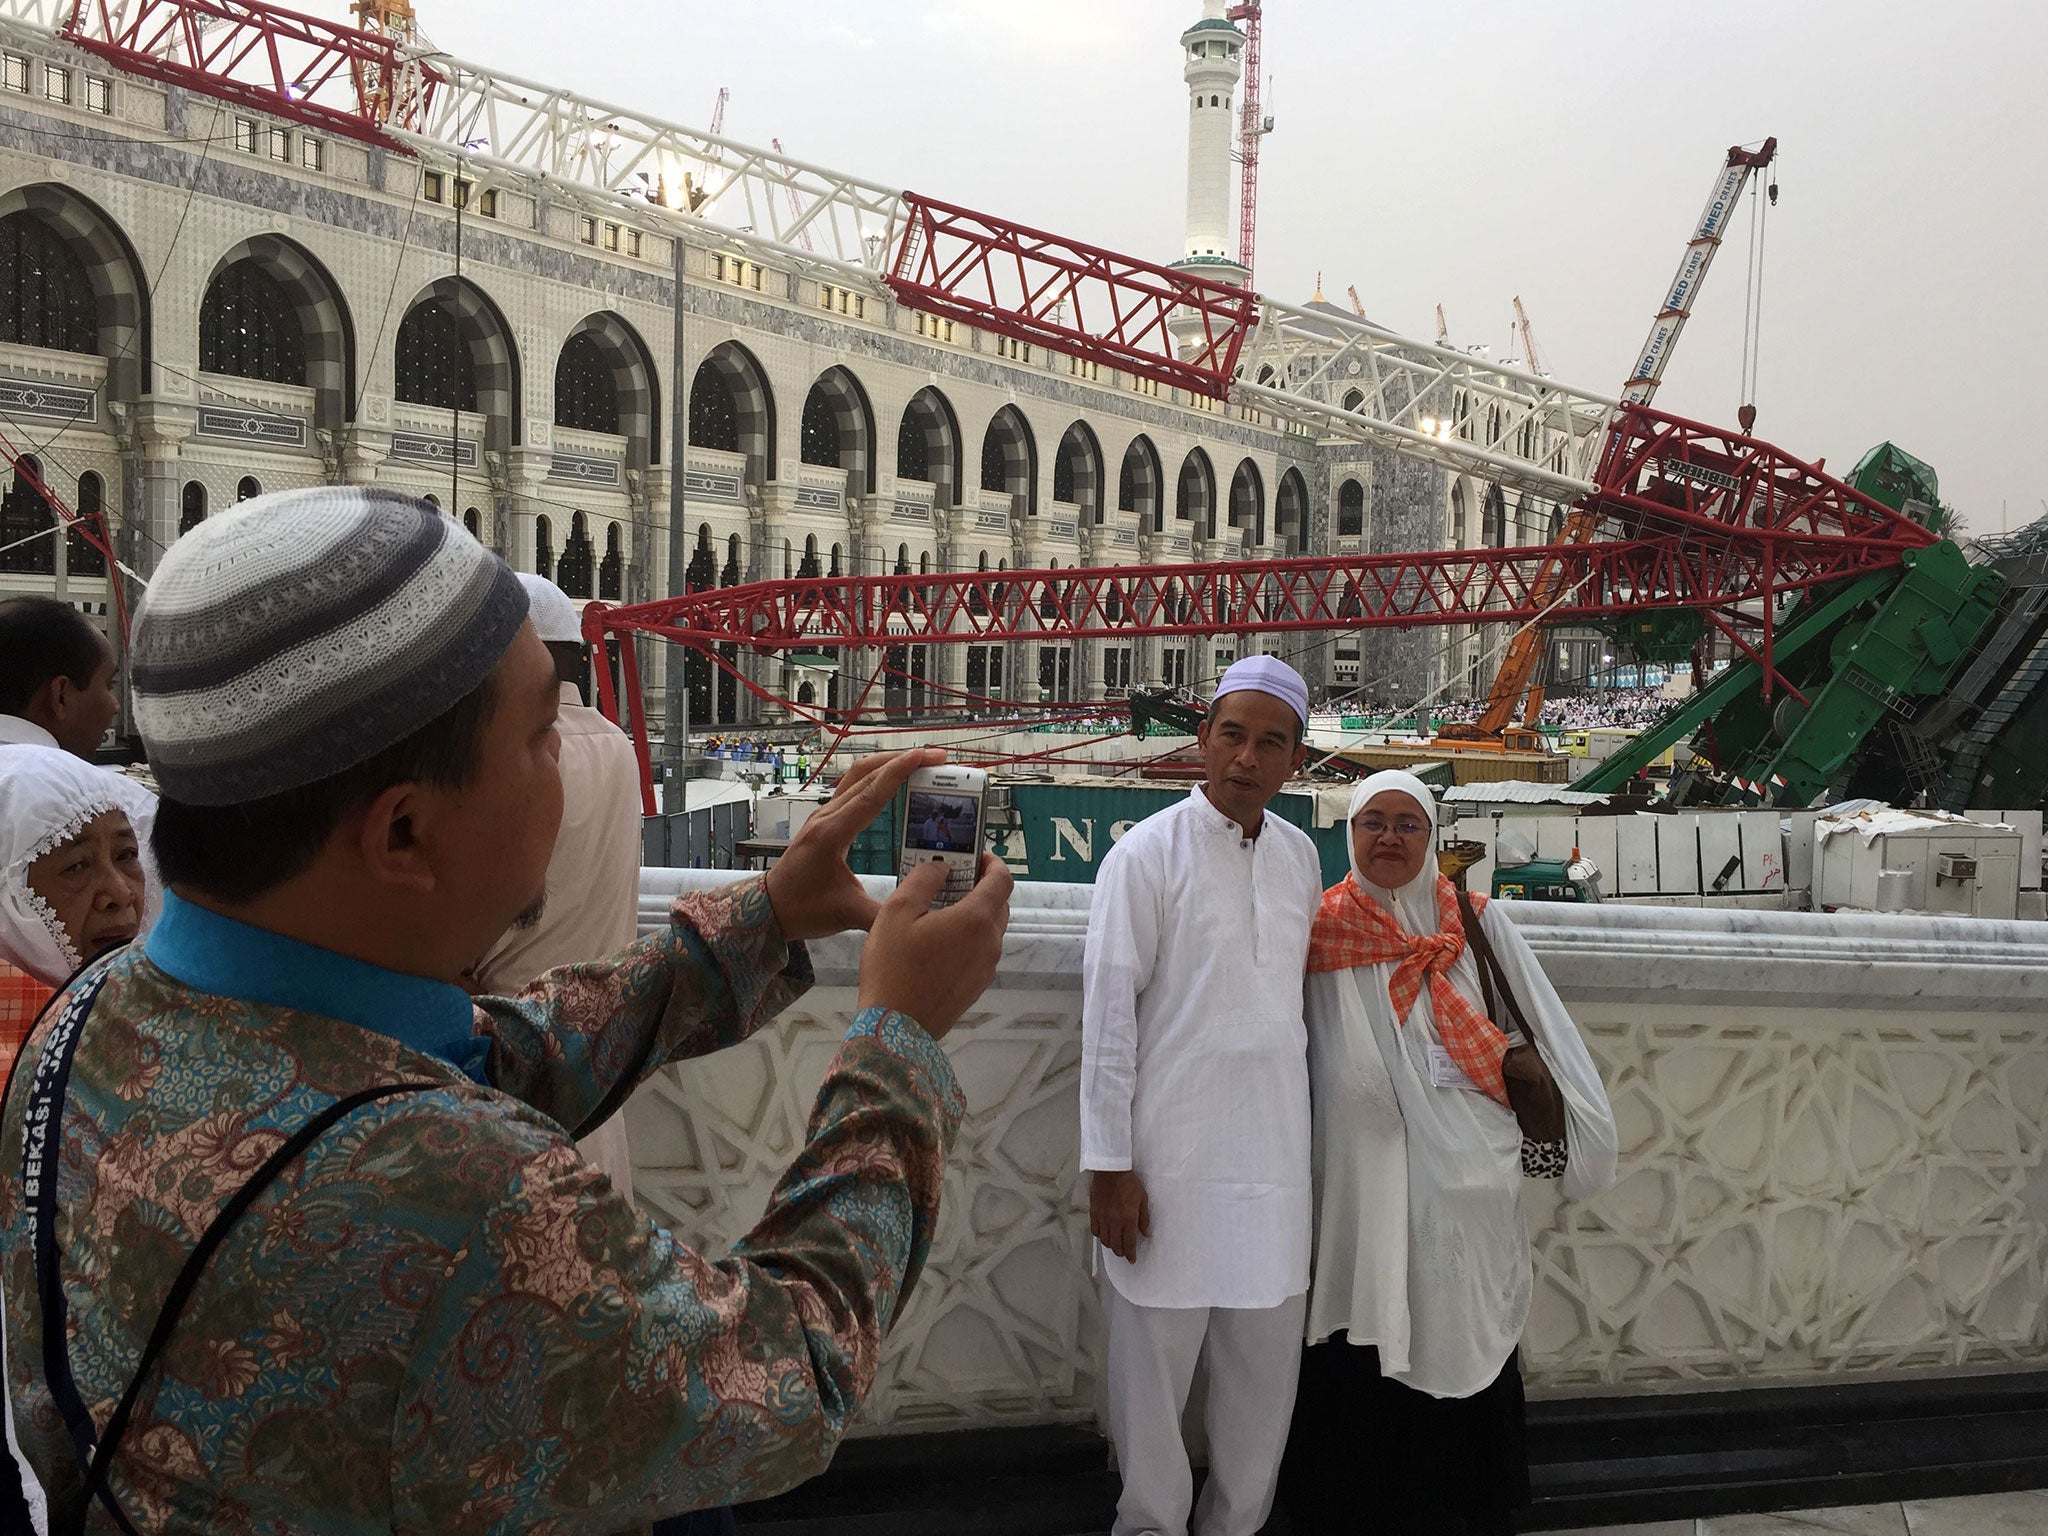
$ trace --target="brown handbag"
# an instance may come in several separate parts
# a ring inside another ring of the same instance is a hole
[[[1524,1043],[1512,1046],[1501,1063],[1508,1099],[1524,1137],[1522,1159],[1525,1174],[1534,1177],[1562,1177],[1566,1156],[1567,1122],[1563,1096],[1535,1043],[1535,1032],[1530,1028],[1466,891],[1458,890],[1457,899],[1468,944],[1474,955],[1488,1017],[1499,1024],[1502,1003]]]

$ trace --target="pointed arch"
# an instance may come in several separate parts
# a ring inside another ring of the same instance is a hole
[[[1266,509],[1262,477],[1255,462],[1247,457],[1241,461],[1233,475],[1230,491],[1227,519],[1228,526],[1244,531],[1250,535],[1248,543],[1263,545],[1266,541]]]
[[[735,341],[725,341],[712,348],[694,373],[690,390],[688,441],[693,445],[745,455],[747,483],[759,487],[775,478],[776,428],[773,396],[764,369],[750,351]]]
[[[310,251],[283,236],[263,233],[240,242],[222,255],[209,278],[200,312],[200,366],[203,371],[302,385],[315,390],[315,424],[335,431],[354,416],[355,343],[353,325],[337,283]]]
[[[1037,463],[1035,441],[1023,414],[1013,405],[1005,405],[993,416],[985,433],[982,450],[981,488],[993,492],[1007,492],[1013,497],[1013,512],[1022,515],[1036,515]]]
[[[1364,528],[1364,488],[1356,478],[1348,478],[1340,486],[1338,501],[1337,535],[1341,537],[1363,536]]]
[[[1176,520],[1194,523],[1196,536],[1208,539],[1215,538],[1216,484],[1213,466],[1205,451],[1196,446],[1184,459],[1177,479],[1175,509]]]
[[[32,331],[49,331],[50,299],[33,264],[24,264],[20,243],[38,231],[62,244],[89,293],[90,315],[73,314],[83,335],[65,335],[66,341],[91,341],[80,348],[107,359],[110,398],[131,402],[143,392],[151,346],[147,278],[132,245],[115,221],[98,205],[61,184],[38,184],[13,189],[0,196],[0,306],[0,339],[27,345],[47,345],[31,338]]]
[[[401,324],[394,346],[395,396],[422,404],[478,412],[485,421],[485,447],[501,452],[518,443],[521,435],[519,365],[511,328],[495,302],[469,279],[450,276],[436,280],[415,297]]]
[[[876,483],[874,415],[866,391],[852,371],[837,364],[820,375],[806,396],[802,426],[801,458],[804,463],[843,469],[853,476],[855,494],[872,494]]]
[[[1055,458],[1053,500],[1078,506],[1084,521],[1100,524],[1104,515],[1102,490],[1103,472],[1102,450],[1095,434],[1085,421],[1075,420],[1062,436]]]
[[[1140,527],[1156,532],[1163,528],[1164,505],[1162,468],[1158,452],[1148,437],[1140,432],[1127,447],[1120,467],[1118,504],[1119,510],[1137,513]]]
[[[653,356],[637,330],[615,313],[601,310],[585,317],[571,329],[556,363],[555,424],[588,430],[613,432],[627,439],[627,467],[643,468],[661,461],[659,387]],[[612,426],[583,426],[584,422],[608,420]]]
[[[1283,556],[1298,556],[1306,552],[1308,527],[1308,496],[1306,482],[1299,469],[1290,467],[1281,476],[1274,502],[1274,518],[1275,530]]]
[[[898,478],[933,484],[935,504],[946,507],[958,506],[961,487],[961,434],[957,416],[948,398],[934,386],[923,386],[912,396],[899,425],[896,471]]]

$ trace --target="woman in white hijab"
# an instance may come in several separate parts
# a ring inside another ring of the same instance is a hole
[[[112,775],[59,749],[15,744],[0,752],[0,1081],[26,1037],[43,1002],[86,961],[135,939],[153,905],[140,848]]]
[[[1531,1265],[1520,1200],[1523,1134],[1508,1100],[1502,1065],[1518,1038],[1489,1018],[1477,960],[1468,945],[1455,889],[1435,866],[1435,797],[1411,774],[1383,771],[1358,785],[1350,812],[1351,876],[1326,893],[1312,935],[1307,992],[1316,1227],[1307,1344],[1279,1497],[1295,1531],[1487,1536],[1510,1532],[1529,1491],[1517,1346],[1530,1303]],[[1517,930],[1499,909],[1473,897],[1480,925],[1562,1099],[1567,1133],[1563,1194],[1586,1199],[1613,1184],[1617,1146],[1613,1118],[1595,1067],[1563,1005]]]

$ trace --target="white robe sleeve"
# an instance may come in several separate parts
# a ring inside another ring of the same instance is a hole
[[[1081,1166],[1084,1171],[1118,1171],[1132,1169],[1132,1115],[1137,1075],[1137,999],[1151,979],[1159,941],[1158,896],[1137,847],[1120,845],[1102,861],[1094,888],[1083,961],[1081,1115]]]
[[[1570,1199],[1588,1199],[1609,1190],[1617,1179],[1618,1135],[1611,1107],[1592,1057],[1557,993],[1523,936],[1497,902],[1489,902],[1481,919],[1505,975],[1536,1036],[1535,1043],[1562,1092],[1567,1116],[1567,1164],[1561,1185],[1561,1194]]]

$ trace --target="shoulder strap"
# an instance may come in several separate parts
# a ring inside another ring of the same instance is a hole
[[[354,1110],[378,1100],[445,1086],[431,1081],[412,1081],[365,1089],[330,1104],[279,1147],[220,1210],[177,1275],[141,1355],[140,1362],[86,1468],[85,1503],[97,1496],[124,1531],[134,1531],[106,1484],[112,1459],[127,1431],[142,1390],[207,1265],[232,1228],[270,1184],[322,1134]]]
[[[1534,1038],[1480,919],[1466,892],[1459,890],[1457,899],[1468,944],[1474,952],[1476,968],[1479,972],[1489,1017],[1498,1023],[1497,1002],[1504,1002],[1515,1026],[1534,1048]]]

